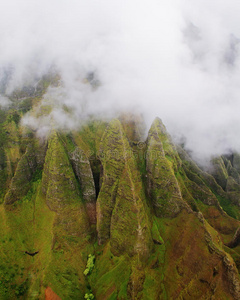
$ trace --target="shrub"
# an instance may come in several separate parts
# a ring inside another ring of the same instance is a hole
[[[85,271],[83,272],[85,276],[89,275],[92,271],[94,267],[95,255],[93,255],[89,254],[88,257],[87,265]]]
[[[84,297],[86,300],[94,300],[94,296],[91,292],[90,294],[86,293]]]

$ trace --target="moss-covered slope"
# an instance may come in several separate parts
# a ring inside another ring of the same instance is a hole
[[[239,201],[240,191],[238,154],[216,158],[210,173],[202,170],[181,147],[175,146],[160,119],[154,121],[149,131],[147,139],[143,142],[143,128],[140,117],[134,118],[126,114],[108,123],[94,120],[72,132],[60,132],[53,130],[45,140],[39,140],[31,130],[21,127],[20,118],[24,112],[19,105],[0,112],[0,183],[2,204],[0,204],[0,299],[81,299],[87,298],[104,299],[239,299],[240,241],[239,237],[240,217]],[[29,95],[29,109],[41,100],[39,95]]]
[[[159,217],[174,217],[180,212],[182,207],[186,205],[182,198],[181,191],[177,180],[174,173],[178,170],[180,162],[178,155],[174,150],[168,137],[164,126],[157,117],[153,123],[148,136],[148,144],[146,164],[148,180],[148,192],[153,204],[155,214]]]

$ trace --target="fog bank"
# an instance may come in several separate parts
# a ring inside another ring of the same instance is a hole
[[[26,116],[24,122],[45,133],[52,118],[62,128],[72,129],[79,125],[79,120],[85,120],[90,116],[115,116],[122,111],[142,112],[149,127],[156,115],[161,118],[174,138],[179,141],[184,140],[186,148],[193,152],[194,157],[204,158],[231,150],[240,151],[240,140],[239,136],[240,122],[239,114],[240,108],[240,89],[239,80],[240,76],[239,55],[240,33],[240,3],[233,0],[227,1],[218,0],[207,1],[203,0],[189,1],[124,0],[118,1],[102,0],[82,1],[44,0],[40,2],[27,0],[10,0],[0,4],[1,17],[0,22],[0,77],[6,77],[6,70],[11,70],[6,90],[7,94],[27,83],[32,83],[54,66],[61,75],[63,84],[58,90],[51,88],[43,101],[50,101],[55,108],[48,119],[36,119]],[[90,76],[94,78],[97,87],[93,88],[93,84],[86,84],[84,80]],[[61,108],[63,104],[70,108],[72,115],[68,114]],[[0,98],[0,106],[6,104],[6,98]]]

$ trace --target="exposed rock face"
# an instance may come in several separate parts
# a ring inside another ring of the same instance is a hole
[[[81,184],[81,188],[83,196],[84,201],[87,203],[94,203],[96,200],[96,193],[94,181],[92,172],[89,160],[84,153],[84,152],[76,148],[71,154],[71,160],[73,163],[73,167],[77,176],[78,179]]]
[[[0,161],[0,181],[3,191],[0,197],[4,204],[0,204],[0,228],[1,236],[0,259],[0,299],[16,299],[20,297],[24,299],[83,299],[93,294],[96,300],[108,299],[240,299],[239,272],[240,268],[239,231],[240,226],[239,189],[240,178],[238,162],[239,154],[216,158],[211,174],[201,169],[180,146],[175,146],[159,118],[153,122],[146,141],[139,145],[143,138],[143,128],[139,117],[131,119],[131,115],[125,115],[109,123],[96,121],[86,124],[78,131],[67,134],[55,131],[41,144],[32,131],[19,129],[19,118],[11,112],[5,112],[4,122],[0,124],[0,133],[5,142],[0,142],[0,151],[3,155]],[[95,257],[91,266],[91,271],[85,272],[89,253]],[[39,252],[33,257],[24,254]]]
[[[95,185],[90,163],[88,158],[86,157],[85,153],[78,148],[76,148],[71,154],[71,160],[75,174],[76,174],[81,187],[82,195],[85,205],[88,216],[91,224],[95,224],[96,222],[96,192]]]
[[[235,299],[239,299],[240,297],[240,289],[239,274],[233,261],[231,257],[230,259],[226,254],[224,257],[223,263],[224,263],[225,271],[227,275],[227,281],[229,285],[229,289],[231,294]]]
[[[233,237],[233,238],[228,245],[228,247],[233,248],[237,247],[240,243],[240,227],[239,227]]]

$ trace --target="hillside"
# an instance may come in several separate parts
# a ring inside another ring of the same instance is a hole
[[[109,121],[91,119],[78,129],[70,131],[58,130],[54,123],[47,137],[39,138],[35,130],[22,125],[21,119],[27,112],[34,117],[48,115],[52,106],[40,103],[49,83],[57,85],[57,78],[43,78],[34,91],[27,89],[13,93],[9,108],[0,110],[0,291],[0,299],[98,299],[240,299],[240,154],[236,153],[214,158],[208,171],[201,169],[181,146],[174,144],[163,123],[158,117],[154,120],[146,138],[143,134],[143,120],[138,116],[126,114]]]

